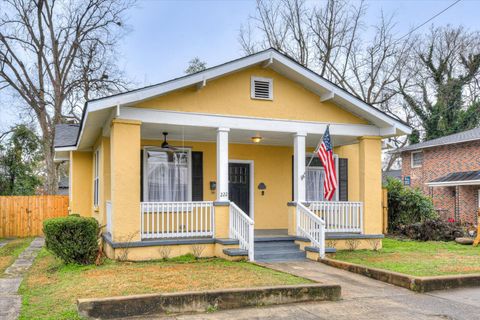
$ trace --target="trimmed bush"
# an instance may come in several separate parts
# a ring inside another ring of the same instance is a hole
[[[453,241],[457,238],[465,236],[464,228],[458,223],[452,222],[448,222],[438,219],[432,220],[428,219],[424,221],[404,226],[399,227],[398,232],[403,235],[409,238],[414,240],[425,241]]]
[[[387,180],[386,187],[388,191],[388,222],[389,232],[396,232],[400,227],[424,221],[428,219],[437,219],[438,215],[435,211],[431,198],[424,195],[419,189],[415,188],[404,187],[401,181],[393,178],[388,178]]]
[[[90,218],[75,216],[64,217],[45,220],[43,224],[43,231],[45,235],[46,245],[47,249],[66,263],[90,264],[95,262],[95,259],[98,252],[98,242],[97,238],[99,233],[99,224],[94,218]]]

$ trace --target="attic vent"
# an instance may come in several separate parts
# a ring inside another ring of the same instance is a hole
[[[251,80],[251,98],[254,99],[273,100],[273,80],[269,78],[252,77]]]

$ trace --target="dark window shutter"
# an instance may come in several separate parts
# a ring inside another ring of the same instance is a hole
[[[196,151],[192,151],[192,194],[192,201],[203,201],[203,153]]]
[[[140,167],[140,200],[141,202],[145,199],[143,199],[144,189],[144,164],[143,160],[144,154],[143,150],[140,150],[140,162],[141,160]]]
[[[291,196],[292,200],[290,201],[294,201],[294,155],[292,155],[292,164],[291,166],[292,170],[291,169],[292,176],[291,174],[292,178],[291,193]]]
[[[339,166],[338,170],[339,176],[338,178],[339,182],[339,201],[348,201],[348,159],[344,158],[339,158],[338,160]]]

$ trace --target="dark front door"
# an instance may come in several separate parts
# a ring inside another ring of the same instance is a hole
[[[249,216],[250,186],[250,165],[241,163],[229,163],[229,199],[242,209]]]

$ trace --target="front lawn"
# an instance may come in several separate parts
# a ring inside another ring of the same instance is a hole
[[[20,319],[78,319],[75,302],[77,298],[86,298],[116,296],[136,294],[185,291],[197,291],[213,289],[249,287],[311,283],[312,281],[245,262],[230,262],[220,259],[206,259],[196,260],[192,257],[186,256],[166,261],[140,262],[120,262],[109,260],[99,267],[91,266],[64,265],[43,248],[34,264],[25,278],[20,288],[20,292],[23,297],[23,302]]]
[[[383,248],[378,251],[365,250],[351,251],[340,251],[336,253],[335,259],[376,268],[384,269],[416,276],[431,276],[440,275],[463,274],[480,273],[480,247],[474,247],[470,245],[461,245],[454,242],[440,242],[434,241],[422,242],[410,240],[401,240],[389,238],[383,239]]]
[[[7,241],[6,245],[0,248],[0,277],[2,277],[3,273],[16,259],[21,252],[26,249],[32,240],[32,238],[17,238],[13,239],[1,239],[0,241]]]

